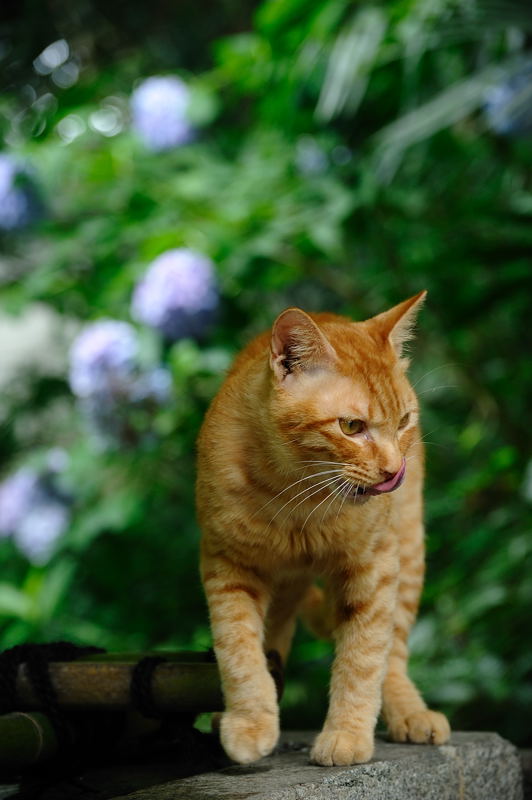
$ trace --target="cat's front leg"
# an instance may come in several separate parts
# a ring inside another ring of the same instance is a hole
[[[240,763],[249,763],[270,753],[277,741],[279,734],[279,718],[275,684],[268,670],[263,648],[264,619],[269,599],[269,588],[256,574],[227,560],[204,557],[202,561],[202,575],[209,608],[214,647],[220,672],[226,709],[220,720],[220,735],[222,744],[229,757]]]
[[[336,655],[332,673],[329,708],[324,727],[314,743],[311,755],[312,762],[326,766],[367,762],[374,753],[374,731],[381,704],[381,691],[392,634],[398,565],[393,543],[384,540],[379,545],[372,559],[344,570],[331,584],[335,587],[338,623],[335,631]]]
[[[391,739],[400,742],[408,741],[418,743],[442,744],[447,741],[451,733],[448,721],[442,713],[428,709],[417,688],[407,674],[408,650],[408,635],[416,615],[423,584],[424,566],[423,526],[419,523],[402,530],[400,537],[400,576],[394,622],[394,629],[386,676],[383,685],[383,703],[382,714],[387,724]]]

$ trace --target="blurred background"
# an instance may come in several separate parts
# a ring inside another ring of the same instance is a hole
[[[197,568],[199,535],[193,503],[195,440],[203,415],[236,351],[287,305],[339,312],[361,320],[427,287],[411,372],[421,399],[427,451],[427,581],[419,620],[412,635],[412,672],[430,702],[448,712],[455,727],[496,730],[516,743],[531,745],[532,695],[532,534],[530,301],[532,246],[532,6],[519,0],[395,0],[367,3],[350,0],[287,0],[203,2],[68,0],[4,2],[0,14],[0,649],[24,642],[62,639],[119,650],[210,647],[210,634]],[[331,648],[298,632],[283,703],[284,726],[317,727],[325,710]]]

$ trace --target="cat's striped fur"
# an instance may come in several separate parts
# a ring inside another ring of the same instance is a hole
[[[201,567],[226,705],[219,729],[228,756],[243,764],[268,754],[276,744],[279,728],[275,685],[267,670],[264,652],[275,648],[286,660],[298,613],[318,635],[333,635],[336,647],[327,719],[313,747],[312,760],[322,765],[361,763],[372,757],[375,722],[381,709],[393,740],[442,744],[449,736],[449,727],[444,715],[429,710],[407,675],[407,636],[417,611],[424,570],[422,503],[423,457],[416,396],[407,378],[400,349],[410,333],[415,314],[424,297],[424,292],[378,316],[358,324],[330,314],[307,314],[297,309],[286,310],[275,322],[272,332],[258,337],[241,353],[207,414],[199,439],[197,506],[202,532]],[[320,577],[326,591],[313,583]],[[398,487],[406,463],[404,484]]]

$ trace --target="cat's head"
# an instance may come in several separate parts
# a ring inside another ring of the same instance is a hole
[[[364,322],[352,322],[345,318],[327,314],[308,314],[297,308],[286,309],[275,321],[272,331],[270,363],[273,383],[272,416],[285,465],[324,473],[323,482],[330,476],[358,501],[399,488],[405,474],[407,453],[417,437],[418,405],[415,394],[406,376],[408,362],[403,355],[404,343],[411,338],[416,315],[427,293],[422,292],[400,304]]]

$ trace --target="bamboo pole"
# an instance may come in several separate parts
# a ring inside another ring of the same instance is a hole
[[[103,709],[116,710],[131,707],[130,688],[131,678],[137,659],[124,661],[83,659],[71,662],[57,662],[49,664],[49,675],[56,694],[59,706],[68,709]],[[156,706],[162,712],[194,712],[219,711],[224,709],[217,666],[213,663],[183,663],[175,660],[156,666],[152,679],[152,695]],[[39,709],[40,705],[30,682],[26,664],[21,664],[17,677],[17,693],[22,709]]]
[[[44,714],[37,712],[29,713],[16,712],[0,716],[0,768],[8,768],[14,771],[20,768],[45,762],[55,755],[57,748],[57,739],[53,728],[49,720]]]
[[[86,661],[93,662],[131,662],[135,663],[148,656],[163,656],[167,661],[174,662],[197,663],[215,663],[213,656],[212,651],[195,651],[184,650],[180,651],[170,651],[152,652],[136,651],[116,653],[105,652],[85,655],[75,661],[82,662]]]
[[[154,703],[162,713],[178,712],[195,714],[224,710],[218,669],[208,653],[195,653],[182,652],[149,654],[143,653],[90,655],[71,662],[52,662],[47,666],[60,709],[82,711],[131,710],[130,682],[133,670],[139,660],[149,655],[164,656],[166,661],[156,666],[153,672],[151,686]],[[32,688],[26,664],[21,664],[17,674],[17,694],[21,710],[0,716],[0,769],[17,770],[44,762],[57,755],[57,739],[52,725],[47,716],[39,711],[40,703]],[[156,723],[137,714],[127,714],[128,723],[124,732],[124,741],[135,737],[143,726],[153,727]],[[279,689],[282,681],[278,659],[268,657],[268,667]],[[77,723],[72,720],[72,732],[75,739]]]
[[[139,660],[151,654],[136,653],[132,654],[104,654],[88,656],[71,662],[53,662],[49,664],[49,673],[60,707],[75,709],[125,709],[131,707],[130,686],[133,669]],[[223,701],[217,664],[209,660],[209,653],[162,653],[166,661],[155,668],[152,679],[152,695],[156,706],[162,712],[190,712],[199,713],[223,710]],[[40,705],[31,685],[26,664],[21,664],[17,677],[17,691],[21,709],[39,709]],[[281,678],[277,662],[269,657],[267,665],[279,688]]]

